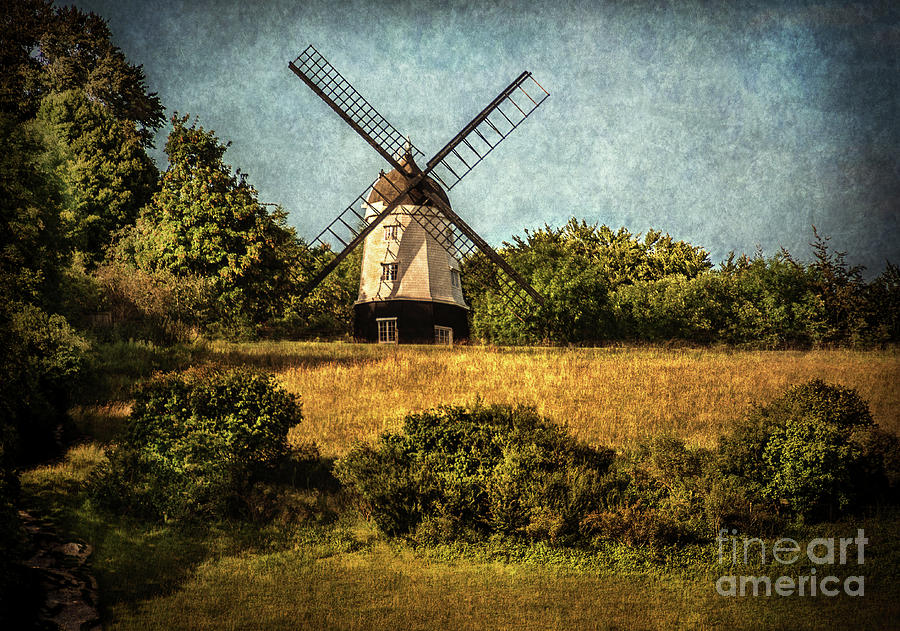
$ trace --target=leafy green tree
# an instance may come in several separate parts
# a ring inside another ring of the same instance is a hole
[[[731,286],[731,315],[724,325],[721,335],[723,341],[735,343],[749,343],[773,348],[788,345],[807,345],[820,342],[824,336],[825,306],[815,288],[814,274],[810,268],[794,260],[786,250],[767,258],[760,253],[753,257],[742,256],[736,263],[732,258],[723,265],[718,274]]]
[[[514,255],[538,248],[542,244],[553,244],[565,246],[566,250],[591,262],[603,276],[610,289],[644,280],[655,280],[666,276],[680,274],[690,279],[712,268],[708,253],[701,248],[682,241],[676,241],[669,235],[656,230],[649,230],[643,238],[638,234],[633,234],[623,227],[615,231],[604,225],[591,224],[573,217],[562,228],[554,229],[547,226],[534,232],[526,230],[524,239],[516,236],[510,252]]]
[[[297,240],[290,252],[292,289],[287,293],[283,316],[274,324],[273,334],[294,338],[329,337],[345,336],[352,334],[353,318],[353,306],[358,294],[362,255],[362,247],[351,252],[309,295],[301,299],[300,293],[317,271],[336,256],[329,246],[322,245],[311,247],[301,240]]]
[[[3,65],[2,95],[9,105],[13,105],[23,119],[35,116],[43,98],[50,94],[79,90],[90,100],[103,106],[118,120],[131,122],[136,128],[144,146],[150,146],[153,134],[164,122],[163,108],[157,95],[148,91],[142,67],[129,64],[122,50],[111,43],[111,33],[105,20],[94,13],[86,13],[73,6],[55,7],[47,0],[5,0],[4,5],[2,49],[0,55]]]
[[[63,204],[63,184],[46,160],[45,149],[39,134],[5,113],[0,113],[0,145],[4,146],[0,154],[0,197],[4,201],[0,205],[0,295],[7,301],[24,301],[45,304],[52,301],[57,289],[61,269],[68,254],[68,247],[64,239],[60,216],[60,210]]]
[[[838,341],[844,339],[867,336],[865,329],[865,313],[864,282],[862,278],[863,267],[850,265],[845,258],[847,252],[831,250],[828,246],[829,237],[820,235],[813,225],[813,231],[815,240],[812,244],[815,259],[810,268],[814,275],[815,288],[823,303],[826,320],[826,328],[823,335],[824,341]]]
[[[0,13],[0,100],[4,112],[20,123],[31,124],[42,134],[48,161],[54,166],[64,186],[62,204],[66,229],[64,236],[71,247],[81,251],[90,265],[102,258],[112,232],[134,221],[139,208],[149,201],[159,175],[146,152],[154,133],[164,122],[163,109],[158,97],[148,92],[142,68],[128,63],[123,52],[112,44],[110,31],[104,19],[73,7],[55,7],[48,0],[6,0]]]
[[[188,124],[189,116],[176,116],[165,147],[170,166],[162,176],[161,186],[119,248],[119,255],[131,259],[137,267],[149,272],[166,272],[176,276],[196,276],[210,279],[214,284],[218,305],[217,320],[227,328],[240,327],[263,321],[279,313],[285,294],[293,288],[290,257],[299,255],[295,252],[296,235],[286,224],[286,214],[280,208],[271,212],[257,200],[257,192],[246,182],[246,175],[233,172],[223,159],[228,144],[222,144],[214,133],[194,123]]]
[[[0,101],[3,105],[3,111],[18,120],[25,120],[31,117],[36,111],[40,96],[30,94],[30,85],[41,70],[41,63],[37,55],[32,54],[38,47],[42,33],[53,16],[53,8],[50,0],[3,0],[0,11]]]
[[[93,263],[103,258],[113,233],[136,221],[140,208],[149,202],[157,184],[158,170],[146,152],[140,135],[132,123],[117,119],[108,108],[90,100],[83,91],[69,90],[61,93],[52,93],[44,98],[37,115],[36,124],[44,132],[50,155],[67,190],[66,210],[62,213],[70,243]]]
[[[581,251],[564,242],[546,240],[536,242],[530,247],[508,255],[516,269],[523,273],[535,290],[545,298],[546,303],[523,321],[522,314],[509,309],[503,298],[491,292],[476,294],[474,299],[473,331],[475,335],[500,343],[512,344],[545,341],[557,343],[573,343],[598,340],[607,336],[608,322],[607,313],[607,282],[598,265]]]
[[[898,442],[895,436],[878,428],[873,421],[867,403],[852,389],[812,380],[789,388],[780,396],[766,405],[757,407],[728,434],[721,438],[719,448],[720,474],[733,477],[743,487],[745,496],[756,502],[771,502],[774,507],[786,506],[788,511],[809,519],[838,516],[841,512],[891,497],[894,492]]]
[[[868,315],[870,319],[870,326],[876,333],[876,338],[881,341],[900,341],[900,267],[887,261],[886,270],[866,287],[866,299],[868,307]]]
[[[504,301],[491,292],[480,287],[476,281],[481,278],[489,288],[491,271],[477,255],[464,263],[464,275],[469,278],[465,287],[468,299],[473,308],[473,334],[498,343],[532,343],[538,341],[574,343],[605,339],[615,334],[609,297],[618,287],[679,276],[690,280],[710,269],[708,254],[702,249],[652,230],[642,238],[622,228],[617,231],[573,218],[560,229],[546,227],[532,232],[526,230],[524,238],[516,236],[501,252],[515,269],[527,279],[548,301],[544,307],[535,311],[524,323],[504,305]]]

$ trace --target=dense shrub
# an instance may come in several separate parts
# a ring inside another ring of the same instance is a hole
[[[252,498],[254,485],[263,480],[283,462],[288,452],[287,431],[301,421],[300,405],[296,398],[277,385],[272,376],[241,369],[224,372],[216,370],[160,375],[138,386],[125,440],[109,456],[109,465],[94,479],[93,496],[109,507],[150,517],[175,520],[205,516],[220,517],[245,513]]]
[[[375,445],[359,445],[335,465],[335,474],[379,529],[390,535],[411,535],[422,543],[496,535],[532,538],[567,544],[600,544],[604,541],[653,546],[709,541],[722,527],[773,537],[795,519],[839,518],[842,513],[883,501],[896,502],[900,479],[900,440],[875,426],[867,406],[853,390],[814,381],[793,387],[767,405],[754,408],[714,450],[688,447],[682,440],[664,435],[628,446],[619,453],[593,449],[577,442],[561,427],[539,417],[532,408],[501,406],[446,407],[407,416],[401,432],[384,434]]]
[[[581,525],[581,533],[589,537],[617,541],[635,545],[656,545],[701,540],[715,529],[708,518],[704,502],[709,481],[706,476],[710,455],[707,450],[688,448],[682,440],[668,436],[661,436],[630,446],[617,455],[613,470],[606,480],[603,503],[585,517]]]
[[[878,429],[874,424],[867,405],[854,390],[826,384],[819,379],[792,387],[769,404],[755,408],[731,434],[722,439],[719,449],[721,475],[734,477],[750,498],[786,509],[789,513],[808,519],[835,517],[847,510],[859,507],[890,495],[895,491],[898,442],[894,436]]]
[[[21,304],[6,305],[0,314],[0,344],[3,348],[0,358],[0,381],[3,385],[0,395],[0,439],[15,465],[29,464],[54,455],[63,429],[68,425],[66,412],[88,368],[87,353],[89,344],[74,331],[62,316],[49,314],[33,304]]]
[[[555,539],[576,535],[581,518],[596,505],[603,490],[603,480],[613,457],[611,451],[591,449],[570,437],[564,429],[538,416],[532,408],[476,405],[468,407],[442,407],[432,411],[407,416],[400,434],[384,434],[375,446],[360,445],[336,464],[336,474],[382,531],[391,534],[413,533],[426,540],[443,540],[461,536],[477,536],[491,533],[518,534]]]

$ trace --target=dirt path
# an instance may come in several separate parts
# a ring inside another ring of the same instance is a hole
[[[24,511],[20,511],[19,515],[30,540],[31,555],[25,562],[26,566],[38,574],[40,585],[45,595],[38,621],[40,628],[55,626],[63,631],[92,631],[102,628],[98,611],[98,589],[96,581],[89,571],[86,562],[92,551],[92,547],[85,543],[61,540],[52,522],[36,518]]]

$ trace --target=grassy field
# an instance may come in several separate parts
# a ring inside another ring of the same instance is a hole
[[[540,414],[568,427],[575,436],[594,444],[619,446],[630,440],[662,433],[673,434],[694,445],[713,446],[725,427],[745,412],[752,403],[768,401],[787,386],[815,378],[856,388],[869,403],[877,423],[892,431],[900,432],[900,356],[897,352],[817,351],[750,351],[647,348],[573,349],[547,348],[520,349],[476,347],[399,347],[290,343],[213,345],[213,356],[228,363],[251,363],[275,372],[288,389],[303,396],[305,421],[292,435],[297,442],[315,442],[324,455],[340,456],[354,440],[370,441],[384,430],[396,430],[404,414],[445,404],[467,403],[480,396],[486,403],[521,403],[535,406]]]
[[[84,500],[84,481],[103,456],[102,444],[114,440],[129,410],[126,385],[153,370],[205,363],[253,365],[276,373],[284,386],[302,396],[305,422],[291,433],[295,443],[315,442],[326,457],[340,456],[357,440],[370,440],[386,429],[396,429],[406,412],[481,398],[486,402],[527,403],[589,442],[616,445],[650,434],[670,433],[707,447],[753,402],[765,402],[787,385],[816,377],[857,388],[870,404],[877,423],[897,433],[900,428],[900,355],[895,351],[763,352],[651,348],[570,349],[412,348],[300,343],[219,344],[173,350],[121,346],[107,350],[107,392],[97,404],[76,409],[76,421],[95,440],[71,449],[65,461],[23,473],[23,487],[34,511],[54,517],[63,529],[95,546],[92,564],[99,580],[106,627],[114,629],[246,629],[313,628],[362,629],[889,629],[900,617],[900,514],[886,510],[859,522],[821,526],[801,535],[806,537],[854,534],[857,527],[865,527],[874,559],[867,566],[865,598],[722,598],[712,586],[721,571],[712,546],[657,552],[643,550],[565,551],[536,546],[498,552],[492,548],[426,549],[380,537],[367,522],[342,505],[339,494],[313,487],[300,492],[310,508],[303,516],[265,525],[217,524],[199,530],[147,524],[100,513]]]

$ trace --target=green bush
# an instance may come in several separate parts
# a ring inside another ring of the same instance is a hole
[[[284,462],[289,450],[286,432],[301,421],[300,405],[296,398],[276,384],[273,377],[250,370],[241,369],[228,371],[212,370],[160,375],[138,386],[124,441],[109,455],[109,465],[94,479],[93,496],[108,507],[149,517],[176,520],[206,516],[217,517],[246,514],[257,500],[251,498],[254,485],[264,480]]]
[[[789,388],[784,394],[767,405],[755,408],[731,434],[721,440],[719,448],[720,472],[724,477],[733,477],[744,489],[751,501],[765,503],[809,520],[836,517],[842,513],[891,496],[896,488],[898,446],[896,437],[880,430],[874,424],[867,405],[854,390],[813,380],[807,383]]]
[[[593,538],[637,545],[660,545],[705,539],[715,529],[708,523],[704,503],[709,481],[706,476],[709,455],[707,450],[688,448],[682,440],[668,436],[660,436],[632,446],[618,455],[613,468],[604,480],[604,491],[601,504],[583,519],[580,529],[583,535]]]
[[[30,464],[55,455],[64,429],[69,425],[66,412],[88,369],[87,352],[89,344],[74,331],[62,316],[49,314],[38,307],[27,303],[12,303],[0,308],[0,384],[0,440],[14,465]]]
[[[467,407],[446,407],[407,416],[400,434],[384,434],[375,446],[360,445],[336,464],[336,475],[382,531],[393,535],[413,533],[425,540],[443,540],[463,536],[479,536],[492,533],[515,534],[554,539],[576,535],[581,518],[599,501],[603,478],[614,456],[609,450],[594,450],[574,440],[562,428],[538,416],[532,408],[479,404]]]

